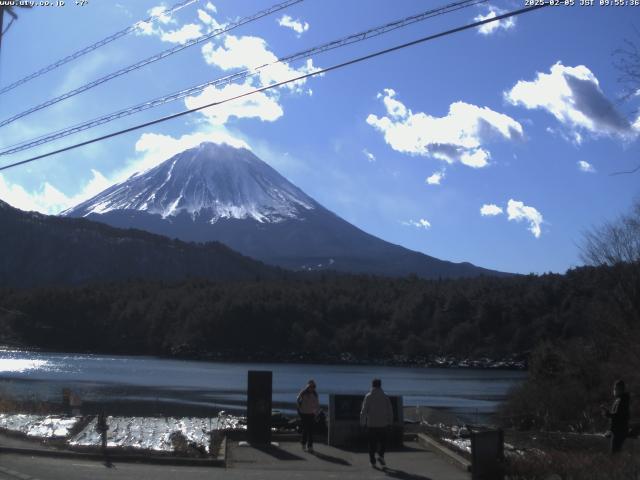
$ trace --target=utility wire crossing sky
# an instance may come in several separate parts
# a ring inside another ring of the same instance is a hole
[[[251,69],[247,69],[194,86],[111,114],[29,141],[22,142],[11,146],[5,150],[0,152],[0,156],[19,152],[66,136],[99,125],[154,107],[199,93],[209,86],[214,86],[246,79],[249,75],[259,75],[261,71],[279,63],[289,63],[349,45],[353,43],[363,41],[438,15],[442,15],[483,3],[488,0],[463,0],[433,9],[373,28],[299,52],[279,58],[270,63],[261,65]],[[493,17],[476,23],[480,25],[501,20]]]
[[[546,5],[538,5],[518,10],[482,20],[433,35],[426,36],[416,40],[379,51],[338,64],[310,72],[303,75],[266,86],[232,97],[227,98],[221,101],[210,103],[125,129],[120,131],[89,140],[54,151],[43,154],[18,162],[0,167],[0,171],[15,167],[54,155],[133,131],[170,120],[198,111],[220,105],[268,90],[281,87],[285,85],[329,72],[405,48],[473,28],[533,11],[543,7]]]
[[[185,0],[178,3],[172,7],[153,14],[144,20],[142,20],[101,40],[79,50],[13,83],[0,89],[0,95],[1,95],[25,83],[83,56],[124,36],[134,32],[142,26],[152,23],[163,17],[169,16],[179,10],[200,0]]]

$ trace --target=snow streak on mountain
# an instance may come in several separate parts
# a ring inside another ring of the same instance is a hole
[[[135,210],[159,215],[164,219],[186,212],[193,218],[213,224],[222,219],[253,219],[261,223],[276,223],[284,220],[303,216],[304,212],[316,208],[316,203],[309,197],[248,150],[234,148],[225,144],[203,143],[198,147],[184,151],[145,173],[135,175],[124,182],[113,186],[95,197],[63,213],[64,215],[85,216],[119,210]]]

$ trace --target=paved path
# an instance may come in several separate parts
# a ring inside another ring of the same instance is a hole
[[[386,456],[387,467],[384,471],[379,467],[374,469],[370,466],[367,452],[354,452],[336,449],[322,444],[316,445],[314,454],[304,453],[298,443],[282,443],[277,447],[258,450],[250,447],[242,447],[232,444],[228,456],[230,469],[243,470],[244,478],[303,478],[307,479],[334,478],[357,479],[364,478],[371,479],[394,478],[417,480],[467,480],[471,477],[465,472],[452,465],[433,452],[414,442],[405,442],[405,447],[402,451],[388,452]]]
[[[229,460],[228,468],[166,466],[147,464],[117,463],[109,468],[100,462],[44,457],[33,457],[8,454],[0,454],[0,479],[20,480],[96,479],[159,480],[180,478],[181,480],[202,479],[238,480],[243,479],[285,480],[292,479],[314,480],[319,479],[365,479],[369,480],[391,478],[410,480],[469,480],[470,475],[450,464],[434,453],[416,443],[406,442],[404,450],[387,453],[388,469],[372,469],[368,462],[368,455],[364,452],[351,452],[337,449],[321,444],[316,446],[316,454],[309,454],[302,451],[299,444],[290,442],[282,443],[278,446],[265,449],[238,446],[237,442],[229,442],[228,456]],[[8,471],[15,472],[12,476]]]
[[[50,446],[36,438],[22,437],[18,435],[8,435],[0,431],[0,447],[6,447],[30,449],[47,450],[56,450],[54,447]]]

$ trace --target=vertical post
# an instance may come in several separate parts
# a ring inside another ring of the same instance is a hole
[[[71,414],[71,406],[70,402],[71,392],[69,388],[63,388],[62,391],[62,402],[64,413],[67,415]]]
[[[271,438],[271,421],[272,399],[272,371],[248,371],[248,377],[247,400],[247,421],[248,439],[251,444],[270,444]]]
[[[472,474],[472,480],[504,480],[504,435],[502,429],[497,430],[472,431],[471,438]]]

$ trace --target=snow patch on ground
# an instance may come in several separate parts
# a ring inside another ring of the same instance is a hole
[[[72,429],[80,419],[79,417],[53,416],[34,415],[24,414],[0,414],[0,429],[22,433],[29,436],[49,439],[54,438],[67,437]]]
[[[180,432],[189,442],[193,442],[197,447],[208,448],[210,441],[210,431],[215,430],[226,430],[240,428],[240,418],[227,416],[215,418],[135,417],[110,417],[106,420],[109,427],[107,434],[107,447],[131,448],[169,452],[173,451],[171,436],[174,432]],[[94,418],[83,430],[68,441],[71,446],[96,447],[101,446],[101,438],[100,433],[97,429],[97,419]]]
[[[442,440],[450,444],[458,449],[462,451],[467,451],[465,452],[471,453],[471,439],[451,438],[442,438]]]
[[[170,435],[179,431],[187,441],[200,448],[208,449],[210,441],[210,432],[214,430],[220,431],[246,429],[244,419],[224,414],[216,418],[168,417],[125,417],[111,416],[106,420],[109,427],[107,435],[107,447],[129,448],[169,452],[174,451]],[[73,427],[83,418],[54,415],[0,414],[0,428],[5,430],[43,439],[60,438],[69,437]],[[84,429],[67,440],[68,445],[86,447],[101,447],[101,434],[97,429],[97,418],[93,418]]]

